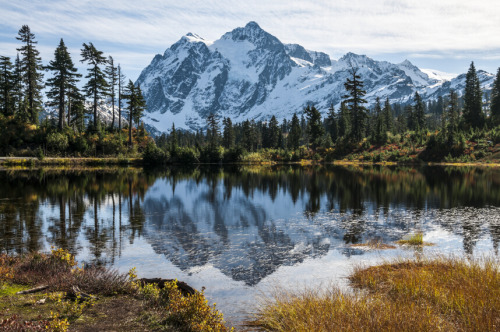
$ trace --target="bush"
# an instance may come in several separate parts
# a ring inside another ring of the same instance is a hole
[[[165,164],[167,161],[167,155],[164,151],[159,148],[152,142],[150,142],[146,147],[146,148],[143,154],[143,162],[148,165],[158,165]]]
[[[47,148],[52,152],[57,153],[61,153],[65,152],[69,145],[68,138],[65,134],[59,133],[55,133],[55,132],[47,135],[46,141],[47,143]]]
[[[224,151],[223,156],[223,162],[226,163],[236,163],[242,161],[243,151],[240,147],[235,147]]]

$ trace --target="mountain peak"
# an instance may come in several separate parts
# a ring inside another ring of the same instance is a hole
[[[260,26],[255,21],[251,21],[247,23],[245,27],[247,29],[257,29],[262,30]]]

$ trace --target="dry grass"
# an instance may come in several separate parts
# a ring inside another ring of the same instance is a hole
[[[355,289],[368,290],[352,293],[344,292],[334,288],[327,291],[305,290],[294,293],[279,291],[264,302],[258,311],[252,324],[265,330],[276,331],[461,331],[500,331],[500,278],[498,261],[493,259],[469,262],[461,259],[437,258],[423,261],[403,260],[367,268],[356,268],[350,279]]]
[[[397,248],[395,246],[384,243],[379,239],[371,239],[364,243],[356,244],[352,244],[351,247],[357,247],[362,248],[380,250],[389,249],[393,249]]]

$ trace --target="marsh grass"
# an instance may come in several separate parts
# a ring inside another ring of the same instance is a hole
[[[428,243],[423,241],[423,233],[414,233],[416,234],[411,234],[407,237],[403,239],[396,242],[396,243],[401,245],[418,246],[430,246],[434,245],[432,243]]]
[[[269,331],[455,331],[498,331],[500,327],[500,278],[498,260],[486,259],[479,261],[471,261],[455,258],[437,258],[426,260],[400,260],[368,268],[356,267],[350,279],[355,292],[342,291],[335,287],[331,287],[326,290],[310,289],[301,290],[290,293],[282,290],[275,291],[273,295],[263,301],[250,325]]]

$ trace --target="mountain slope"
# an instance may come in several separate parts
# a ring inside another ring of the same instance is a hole
[[[430,76],[406,60],[399,64],[373,60],[367,56],[348,53],[337,61],[332,61],[327,54],[308,50],[297,44],[283,44],[275,37],[261,29],[257,23],[251,22],[244,27],[237,28],[211,43],[194,34],[188,33],[161,55],[156,55],[149,66],[144,69],[136,83],[141,85],[147,104],[146,122],[162,131],[170,130],[173,121],[178,128],[198,129],[205,126],[205,119],[208,114],[214,113],[222,117],[231,117],[235,122],[250,119],[267,119],[274,115],[279,119],[288,118],[295,112],[299,112],[308,104],[314,104],[325,114],[331,104],[338,108],[345,92],[344,84],[352,67],[358,68],[367,92],[366,98],[371,105],[378,98],[389,98],[392,103],[410,103],[417,90],[423,97],[424,101],[448,94],[451,87],[461,93],[465,80],[464,74],[448,80],[436,75]],[[489,90],[494,78],[492,74],[479,71],[482,87]]]

